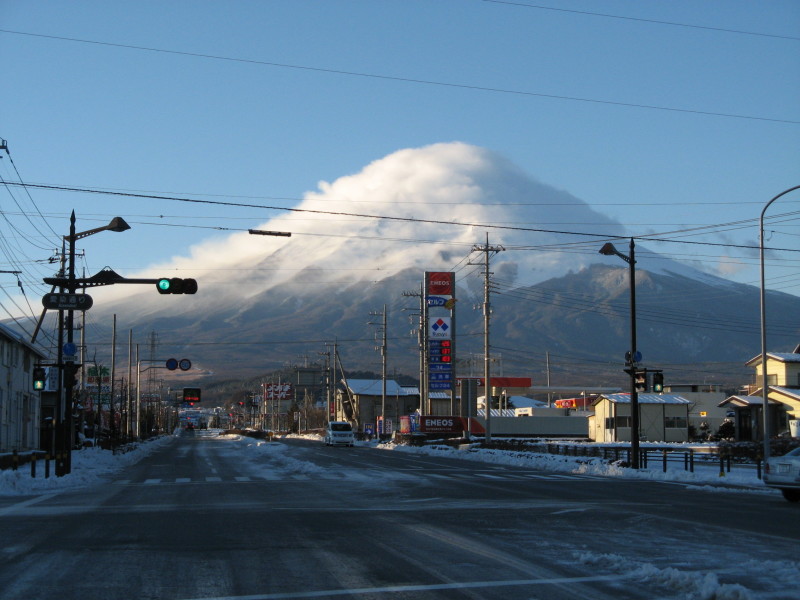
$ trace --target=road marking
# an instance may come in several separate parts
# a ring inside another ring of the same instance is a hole
[[[176,478],[175,483],[189,483],[192,481],[191,478]]]
[[[58,494],[62,491],[57,491],[55,492],[49,492],[27,500],[13,504],[2,509],[0,509],[0,516],[4,516],[8,514],[12,514],[16,511],[49,499]]]
[[[161,478],[154,478],[152,479],[146,479],[143,483],[143,484],[148,485],[152,485],[157,484],[161,482]]]
[[[238,482],[247,482],[251,481],[251,478],[250,477],[246,477],[238,476],[233,478]]]
[[[293,592],[229,596],[206,597],[186,600],[280,600],[342,596],[369,595],[379,595],[391,593],[403,593],[424,591],[495,588],[518,586],[579,584],[603,581],[614,581],[623,580],[629,578],[624,574],[619,575],[605,575],[574,577],[555,577],[551,578],[490,581],[456,582],[436,584],[398,585],[379,587]]]
[[[221,477],[213,476],[208,476],[204,479],[208,482],[218,482],[222,481]]]

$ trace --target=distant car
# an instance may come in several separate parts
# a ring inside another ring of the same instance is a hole
[[[187,430],[194,430],[194,424],[191,422],[187,422],[186,427]]]
[[[343,445],[352,447],[354,444],[354,435],[352,426],[349,422],[343,421],[330,421],[326,427],[325,440],[325,445]]]
[[[764,483],[768,486],[777,488],[781,490],[785,499],[791,502],[800,502],[800,448],[796,448],[782,456],[777,457],[773,456],[769,457],[766,463],[764,473]]]

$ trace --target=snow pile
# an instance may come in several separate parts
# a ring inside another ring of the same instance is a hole
[[[377,444],[379,449],[434,455],[446,455],[461,459],[548,471],[618,478],[676,482],[688,484],[715,491],[745,491],[751,493],[780,494],[776,490],[765,487],[758,477],[755,467],[751,465],[735,465],[721,477],[718,463],[695,461],[694,472],[684,470],[683,465],[670,462],[665,473],[661,461],[650,461],[649,466],[638,470],[626,468],[598,457],[588,457],[547,454],[528,452],[483,449],[473,446],[466,451],[443,445],[435,445],[418,447],[397,445],[390,443]]]
[[[174,436],[163,436],[132,445],[130,451],[115,454],[97,447],[84,448],[71,453],[71,473],[63,477],[55,477],[55,461],[50,462],[50,477],[45,479],[45,464],[43,460],[37,461],[37,478],[31,478],[30,464],[25,464],[17,470],[0,470],[0,495],[16,495],[55,490],[59,491],[84,487],[102,480],[128,466],[137,462],[157,449],[173,441]]]
[[[750,591],[738,584],[724,584],[719,582],[718,576],[714,573],[705,573],[681,571],[671,567],[661,568],[649,563],[642,563],[631,568],[630,559],[614,554],[600,554],[588,552],[575,552],[574,556],[580,563],[590,566],[597,566],[621,573],[634,580],[644,582],[657,584],[680,593],[688,600],[751,600],[753,597]]]
[[[280,442],[257,440],[236,435],[224,435],[217,438],[221,440],[234,440],[242,445],[241,451],[247,452],[246,456],[251,465],[257,469],[264,466],[264,459],[269,460],[269,469],[275,473],[288,473],[294,475],[323,473],[325,469],[314,463],[297,459],[287,454],[288,447]]]

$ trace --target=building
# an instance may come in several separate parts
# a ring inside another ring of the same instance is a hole
[[[419,392],[417,388],[403,387],[393,380],[386,380],[386,392],[384,405],[383,384],[382,380],[348,379],[345,383],[345,389],[337,389],[335,406],[331,420],[350,421],[358,432],[365,432],[364,426],[375,426],[383,410],[387,423],[386,434],[398,429],[401,416],[406,416],[415,412],[419,407]]]
[[[789,431],[793,422],[796,436],[797,423],[800,418],[800,345],[792,353],[767,353],[766,371],[767,375],[769,416],[768,423],[770,437]],[[732,396],[721,402],[719,406],[733,409],[735,413],[735,436],[738,441],[756,441],[763,440],[763,382],[762,357],[760,354],[744,364],[754,368],[754,384],[745,387],[742,394]]]
[[[688,430],[690,401],[680,396],[669,394],[638,393],[640,439],[648,441],[667,442],[685,442],[689,440]],[[589,417],[589,439],[598,442],[628,442],[632,441],[631,428],[631,398],[629,393],[600,394],[593,403],[595,414]]]
[[[45,358],[45,354],[6,326],[0,324],[0,452],[18,451],[23,452],[38,449],[40,444],[41,402],[39,393],[33,391],[33,369],[35,364]]]

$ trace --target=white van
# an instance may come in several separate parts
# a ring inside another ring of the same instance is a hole
[[[327,424],[325,436],[325,445],[344,445],[352,447],[354,444],[354,435],[352,427],[350,423],[345,421],[332,421]]]

